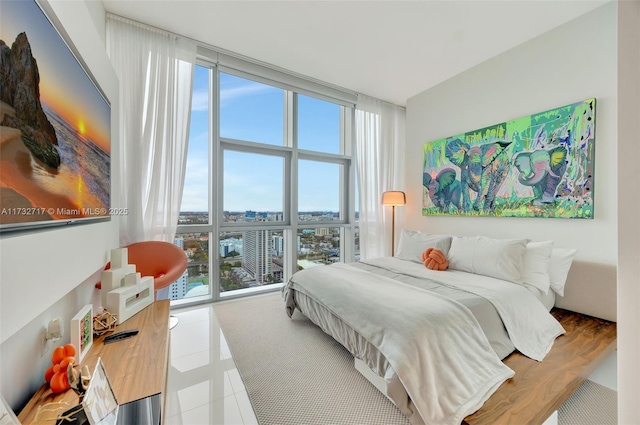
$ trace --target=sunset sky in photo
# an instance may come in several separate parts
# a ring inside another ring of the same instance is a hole
[[[106,152],[110,153],[110,107],[70,51],[62,39],[35,2],[36,1],[3,1],[0,17],[0,37],[10,48],[20,32],[26,32],[33,54],[39,68],[41,101],[52,108],[81,134],[91,139]]]

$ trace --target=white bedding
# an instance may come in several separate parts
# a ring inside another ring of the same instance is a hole
[[[459,347],[447,346],[445,359],[430,355],[425,357],[434,362],[425,366],[428,373],[415,368],[415,364],[406,365],[396,359],[388,360],[389,351],[395,351],[396,342],[388,342],[384,348],[375,331],[372,335],[366,330],[357,330],[352,321],[358,321],[350,316],[346,319],[340,317],[342,313],[336,314],[335,306],[328,307],[309,291],[296,287],[298,278],[310,274],[316,285],[321,285],[329,280],[335,281],[335,277],[327,277],[319,270],[313,273],[297,273],[283,291],[289,294],[289,307],[296,306],[308,317],[352,352],[354,356],[363,360],[374,371],[385,378],[387,386],[387,394],[414,423],[459,423],[467,415],[478,409],[508,375],[501,375],[506,370],[498,371],[499,380],[489,380],[482,390],[468,397],[469,391],[452,388],[461,377],[448,372],[473,365],[472,369],[477,368],[476,359],[487,355],[485,347],[481,356],[467,350],[469,344],[463,344]],[[548,331],[555,328],[550,326],[545,314],[559,326],[539,301],[524,288],[517,287],[529,295],[524,295],[517,290],[511,295],[524,298],[523,302],[515,301],[522,307],[531,308],[535,317],[542,311],[541,322],[547,324],[547,329],[542,325],[542,331],[535,331],[541,336],[533,339],[538,342],[533,346],[525,344],[524,349],[537,357],[543,357],[550,346],[548,339],[554,339]],[[514,312],[507,300],[501,300],[501,296],[494,294],[497,290],[483,287],[501,286],[493,282],[480,282],[485,285],[478,289],[478,284],[464,282],[466,277],[476,276],[461,272],[436,272],[439,279],[446,275],[447,285],[462,287],[473,292],[488,292],[489,298],[495,298],[506,316]],[[371,261],[366,267],[384,267],[400,274],[423,277],[424,266],[392,258]],[[322,270],[336,269],[341,279],[348,274],[356,276],[355,281],[371,281],[372,275],[344,265],[333,265]],[[407,310],[406,299],[398,298],[395,304],[400,304],[400,309],[393,313],[397,316],[405,316]],[[519,334],[526,326],[512,318],[510,325],[514,334]],[[444,399],[449,396],[459,400],[460,394],[466,394],[465,402],[454,406]],[[424,379],[440,369],[445,370],[445,376],[437,379]],[[374,308],[367,295],[367,307],[376,312],[381,308]],[[352,300],[343,305],[346,310],[352,310]],[[476,322],[466,313],[462,314],[468,322]],[[374,275],[375,281],[386,281],[383,277]],[[461,315],[459,308],[468,309],[460,304],[457,315]],[[554,329],[559,333],[563,333],[562,327]],[[414,290],[413,294],[428,291]],[[515,287],[512,283],[497,281]],[[366,291],[371,290],[367,285],[363,285]],[[409,379],[400,377],[408,373]],[[531,301],[538,307],[530,307]],[[385,321],[394,321],[388,317]],[[463,381],[469,377],[462,376]]]
[[[443,272],[430,270],[420,264],[384,257],[363,262],[407,275],[436,281],[443,285],[463,290],[485,298],[496,308],[515,347],[524,355],[535,360],[541,361],[551,348],[556,337],[565,332],[560,323],[551,316],[530,291],[520,285],[486,276],[478,275],[455,270],[450,270]]]

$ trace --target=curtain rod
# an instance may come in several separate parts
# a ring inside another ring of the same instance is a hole
[[[118,20],[125,22],[160,33],[190,41],[201,47],[251,63],[257,65],[294,77],[301,79],[352,95],[356,96],[363,95],[384,103],[405,109],[402,106],[358,92],[311,77],[288,70],[256,59],[250,58],[240,54],[179,34],[173,33],[164,29],[145,23],[108,12],[107,11],[106,17],[111,19]]]

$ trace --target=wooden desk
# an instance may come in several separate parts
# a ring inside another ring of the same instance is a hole
[[[120,405],[158,394],[166,393],[167,378],[169,361],[169,340],[170,336],[169,325],[169,300],[161,300],[153,303],[117,327],[116,331],[138,328],[139,333],[133,337],[106,345],[102,342],[106,335],[95,339],[81,365],[88,365],[92,373],[99,357],[101,358],[118,401]],[[44,384],[31,399],[18,416],[23,425],[34,425],[39,406],[53,402],[64,401],[69,404],[61,407],[57,413],[61,413],[77,404],[80,400],[73,390],[54,395],[49,388],[48,384]],[[41,414],[39,419],[55,417],[56,413]],[[37,422],[39,425],[55,424],[55,420]],[[164,399],[160,403],[164,411]]]

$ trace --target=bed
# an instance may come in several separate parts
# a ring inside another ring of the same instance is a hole
[[[291,316],[297,309],[345,347],[379,379],[371,380],[415,424],[460,424],[465,417],[479,409],[501,384],[513,376],[513,371],[499,361],[516,350],[537,361],[542,361],[556,339],[565,329],[548,313],[555,301],[555,290],[541,290],[521,280],[527,257],[537,271],[549,269],[552,243],[546,243],[544,251],[547,262],[540,267],[539,250],[535,243],[527,256],[529,240],[491,240],[484,238],[461,238],[438,235],[425,235],[403,231],[397,257],[373,259],[357,263],[315,267],[297,272],[283,289],[287,313]],[[443,272],[428,269],[416,258],[417,252],[428,246],[444,248],[453,264],[453,268]],[[547,286],[552,280],[547,276]]]

